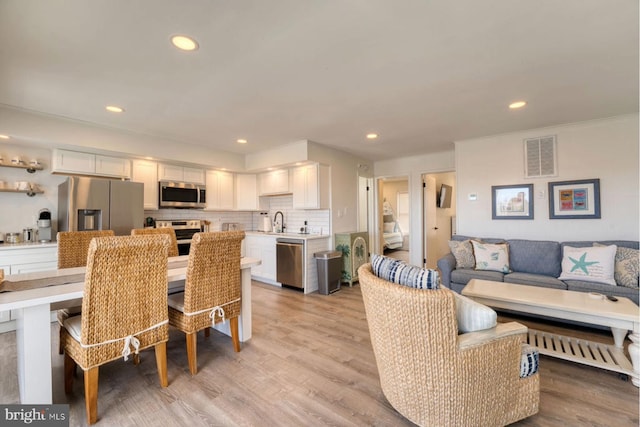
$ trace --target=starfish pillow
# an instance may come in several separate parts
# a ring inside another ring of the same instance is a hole
[[[596,247],[584,247],[578,248],[567,246],[564,247],[562,262],[562,272],[559,278],[561,280],[578,280],[604,283],[615,286],[614,272],[616,249],[616,245]]]

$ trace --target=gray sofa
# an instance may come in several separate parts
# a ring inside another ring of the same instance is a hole
[[[456,259],[451,252],[436,262],[441,274],[441,280],[443,285],[459,293],[470,280],[475,278],[494,281],[586,292],[595,292],[607,295],[626,297],[639,304],[639,289],[577,280],[560,280],[563,246],[582,247],[593,246],[593,242],[605,245],[614,245],[638,249],[639,241],[572,241],[564,242],[511,239],[482,238],[454,235],[451,240],[462,241],[470,239],[480,240],[486,243],[509,243],[509,262],[512,273],[505,273],[465,268],[456,268]]]

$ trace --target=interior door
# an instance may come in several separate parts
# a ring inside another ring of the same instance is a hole
[[[423,199],[424,203],[423,210],[424,227],[425,233],[424,250],[427,268],[435,269],[437,262],[437,248],[438,228],[436,210],[436,178],[429,176],[423,176]]]

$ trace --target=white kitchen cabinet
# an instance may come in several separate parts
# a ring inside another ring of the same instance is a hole
[[[299,166],[293,169],[292,184],[293,195],[292,200],[294,209],[329,209],[330,171],[328,166],[316,164]]]
[[[274,284],[276,283],[276,271],[277,267],[276,258],[276,237],[272,235],[245,235],[245,249],[247,257],[260,259],[262,264],[252,267],[252,277],[256,280]]]
[[[290,193],[289,182],[289,173],[288,169],[280,169],[262,173],[259,176],[259,196],[285,194]]]
[[[186,182],[198,184],[205,184],[205,173],[204,169],[197,168],[193,168],[161,163],[162,164],[158,164],[158,181],[169,181]]]
[[[11,265],[11,274],[20,274],[40,271],[57,270],[57,261],[50,261],[48,262],[28,263]]]
[[[206,172],[206,210],[232,210],[234,207],[234,178],[232,173],[221,171],[212,170]]]
[[[131,161],[127,159],[107,156],[97,155],[95,157],[95,174],[100,176],[121,177],[131,177]]]
[[[11,320],[10,313],[10,311],[1,311],[0,314],[0,323],[7,322]],[[8,265],[0,265],[0,270],[4,271],[5,276],[10,274],[10,268],[11,266],[7,264]],[[3,330],[1,329],[0,329],[1,332]]]
[[[235,210],[259,210],[258,198],[257,179],[257,175],[253,174],[236,174],[235,185]]]
[[[57,149],[53,150],[52,165],[52,173],[89,175],[122,178],[130,178],[131,174],[131,161],[127,159],[65,150]]]
[[[132,177],[130,181],[144,183],[144,209],[154,210],[158,209],[158,199],[159,195],[158,188],[158,166],[156,162],[145,160],[134,160],[132,167]]]
[[[205,184],[205,173],[204,169],[196,168],[184,167],[183,169],[184,177],[184,181],[197,184]]]
[[[52,166],[52,172],[87,174],[91,174],[95,173],[95,155],[92,154],[57,149],[53,151]]]
[[[54,270],[57,268],[57,246],[54,242],[47,244],[32,244],[0,245],[0,267],[5,273],[5,275],[27,273],[39,271]],[[12,320],[10,312],[0,312],[0,323],[4,322],[8,322]],[[0,325],[0,332],[4,332],[15,329],[13,322],[5,325]]]
[[[158,177],[159,181],[176,181],[181,182],[184,178],[184,168],[181,166],[172,165],[168,164],[158,164]]]

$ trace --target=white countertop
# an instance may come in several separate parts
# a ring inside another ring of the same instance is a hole
[[[41,243],[37,242],[21,243],[8,243],[4,242],[6,243],[0,244],[0,251],[9,250],[27,249],[36,248],[57,247],[57,242],[53,242]]]
[[[291,238],[305,240],[323,239],[331,237],[330,235],[324,234],[313,234],[291,233],[279,233],[271,232],[249,231],[245,231],[245,235],[258,236],[268,237],[283,238]]]
[[[323,234],[312,234],[290,233],[280,233],[268,232],[268,233],[256,231],[245,231],[246,235],[271,237],[282,238],[292,238],[306,240],[322,239],[329,238],[331,235]],[[57,242],[53,241],[52,242],[42,243],[38,242],[20,243],[6,243],[0,244],[0,251],[38,248],[57,247]]]

